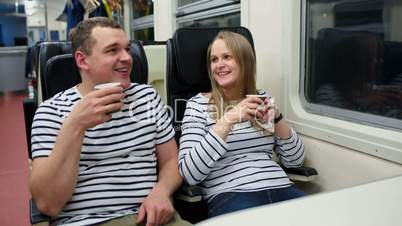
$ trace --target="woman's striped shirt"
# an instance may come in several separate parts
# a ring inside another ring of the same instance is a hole
[[[154,89],[149,86],[133,83],[124,91],[126,95],[122,110],[113,114],[111,120],[86,130],[82,148],[79,169],[79,178],[72,198],[62,210],[56,220],[58,224],[75,225],[89,225],[131,213],[136,213],[143,200],[148,194],[157,181],[156,145],[166,142],[174,137],[174,131],[171,125],[171,121],[160,97]],[[82,98],[76,86],[56,95],[41,104],[35,115],[32,128],[32,158],[45,157],[50,156],[63,121],[71,111],[75,104]]]
[[[292,184],[285,173],[279,165],[271,159],[274,150],[281,161],[286,167],[297,167],[302,165],[304,160],[304,147],[298,135],[292,130],[292,134],[290,138],[286,139],[280,139],[274,136],[265,136],[261,130],[256,130],[249,121],[234,124],[226,140],[222,140],[211,128],[215,123],[215,120],[211,119],[208,112],[208,103],[209,99],[201,94],[198,94],[187,102],[186,108],[182,124],[182,135],[180,140],[179,169],[188,184],[193,185],[198,184],[202,189],[204,194],[207,199],[224,192],[246,192],[277,188],[289,187]]]

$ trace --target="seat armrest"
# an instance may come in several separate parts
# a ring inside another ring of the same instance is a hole
[[[202,199],[202,192],[200,188],[201,187],[195,186],[183,185],[175,194],[174,196],[175,198],[183,201],[192,203],[195,202],[200,202]]]
[[[285,172],[288,176],[290,180],[295,181],[309,182],[314,180],[318,174],[317,170],[315,168],[303,166],[294,168],[287,168],[282,165],[281,166]]]
[[[29,201],[30,216],[30,220],[32,225],[36,225],[43,222],[48,222],[50,221],[50,217],[41,213],[37,207],[35,203],[31,198]]]

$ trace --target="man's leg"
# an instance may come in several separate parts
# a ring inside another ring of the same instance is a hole
[[[99,224],[99,226],[140,226],[136,224],[135,223],[136,215],[132,214],[130,214],[121,217],[106,221],[106,222]]]
[[[125,216],[110,220],[104,223],[99,225],[100,226],[144,226],[146,225],[145,222],[144,222],[140,224],[136,224],[135,222],[137,218],[137,214],[130,214]],[[184,220],[183,221],[177,212],[174,215],[174,216],[171,221],[167,224],[164,226],[189,226],[193,225]]]
[[[182,219],[178,213],[176,211],[173,218],[168,224],[164,225],[167,226],[192,226],[192,224]]]

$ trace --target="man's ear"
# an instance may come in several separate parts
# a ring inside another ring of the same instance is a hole
[[[84,52],[77,50],[74,55],[75,60],[78,68],[81,70],[88,70],[88,63],[86,58],[87,58],[86,54]]]

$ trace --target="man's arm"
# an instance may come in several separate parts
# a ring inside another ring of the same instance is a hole
[[[179,173],[177,162],[178,158],[178,150],[176,142],[174,138],[165,143],[157,145],[156,150],[158,165],[159,169],[158,178],[158,184],[154,187],[159,187],[163,190],[166,191],[169,196],[173,195],[173,194],[179,187],[182,183],[182,178]]]
[[[51,154],[47,157],[35,158],[32,163],[32,168],[30,178],[30,182],[31,194],[37,205],[39,210],[45,214],[51,216],[56,216],[59,212],[72,196],[78,177],[78,172],[81,149],[85,130],[76,127],[72,121],[66,118],[57,137],[55,145]]]
[[[146,226],[161,225],[169,222],[174,213],[174,209],[170,198],[182,183],[182,179],[179,173],[177,162],[178,156],[178,150],[174,137],[167,142],[156,146],[156,151],[159,170],[158,177],[158,181],[148,196],[143,202],[140,208],[137,220],[137,223],[142,222],[146,218]]]
[[[58,213],[66,204],[70,200],[77,182],[79,173],[79,164],[82,145],[86,129],[93,127],[110,119],[111,115],[107,113],[117,110],[122,108],[123,103],[119,101],[124,97],[121,86],[107,89],[95,91],[90,93],[77,103],[69,115],[64,121],[57,136],[53,149],[48,157],[35,158],[32,163],[32,168],[30,178],[30,186],[31,194],[41,212],[50,216],[56,216]],[[36,137],[41,135],[32,135]]]

